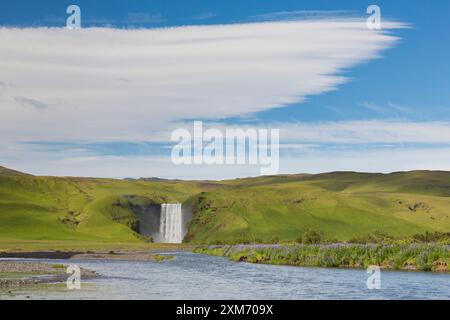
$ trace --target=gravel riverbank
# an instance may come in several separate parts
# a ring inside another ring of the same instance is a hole
[[[45,283],[53,283],[66,281],[69,275],[66,272],[68,265],[62,264],[54,264],[35,262],[20,262],[0,261],[0,288],[25,285]],[[94,278],[100,276],[100,275],[93,271],[81,268],[81,278]]]

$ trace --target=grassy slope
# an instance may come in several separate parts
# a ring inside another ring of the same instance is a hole
[[[316,175],[288,175],[231,180],[219,182],[145,181],[131,181],[107,179],[35,177],[0,167],[0,248],[11,248],[11,243],[17,243],[18,248],[27,243],[42,248],[96,247],[100,245],[140,246],[144,243],[130,228],[135,218],[131,210],[125,204],[132,195],[141,202],[156,203],[189,201],[196,209],[196,214],[191,224],[186,240],[193,243],[210,243],[217,240],[227,242],[256,238],[267,241],[275,237],[288,241],[296,239],[308,228],[312,227],[322,231],[326,237],[340,241],[377,230],[383,230],[394,235],[408,235],[425,231],[450,231],[450,173],[419,171],[386,175],[376,174],[362,174],[347,172]]]
[[[323,232],[327,238],[341,241],[378,230],[382,230],[397,236],[409,235],[426,231],[450,231],[450,172],[433,172],[417,171],[385,175],[379,174],[335,173],[307,176],[303,175],[253,178],[225,182],[232,187],[206,193],[202,195],[198,205],[200,209],[186,239],[195,242],[212,242],[216,240],[229,243],[235,239],[260,239],[265,242],[274,237],[288,241],[295,240],[308,228],[314,228]]]
[[[155,203],[181,201],[197,190],[195,183],[130,181],[107,179],[74,178],[36,177],[0,168],[0,247],[6,247],[12,242],[26,242],[41,243],[45,247],[46,241],[55,242],[49,247],[66,247],[64,243],[74,244],[79,243],[83,247],[96,247],[103,243],[108,244],[116,243],[140,245],[143,241],[127,226],[127,220],[135,218],[133,213],[125,208],[115,205],[127,195],[134,195],[139,196],[149,202]]]

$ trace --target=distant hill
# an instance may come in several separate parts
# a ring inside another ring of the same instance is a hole
[[[347,172],[336,172],[313,175],[306,174],[269,176],[219,181],[188,181],[156,179],[119,180],[107,179],[55,177],[37,177],[0,167],[0,240],[9,240],[107,241],[143,242],[142,238],[134,231],[138,222],[135,211],[137,207],[152,204],[176,202],[184,202],[194,207],[195,213],[185,241],[194,243],[233,242],[243,240],[260,239],[266,243],[276,237],[282,240],[295,240],[308,228],[318,229],[329,239],[344,240],[378,230],[400,236],[430,231],[450,231],[450,172],[438,171],[417,171],[382,174]]]
[[[0,175],[13,175],[28,176],[32,176],[30,175],[17,171],[0,166]]]

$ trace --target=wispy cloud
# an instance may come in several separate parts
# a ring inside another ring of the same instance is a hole
[[[346,121],[338,122],[283,124],[280,134],[287,140],[292,140],[310,143],[358,144],[383,143],[450,143],[450,123],[446,122],[416,122],[394,121]]]
[[[212,12],[205,12],[200,14],[199,14],[192,17],[193,20],[206,20],[211,19],[217,16],[218,15]]]
[[[161,23],[167,20],[159,13],[155,14],[149,13],[129,13],[126,18],[125,21],[126,23],[137,24],[144,24]]]
[[[381,121],[347,121],[343,122],[311,123],[274,123],[263,127],[280,128],[282,140],[279,145],[281,157],[280,173],[311,172],[319,172],[341,170],[351,170],[375,172],[383,172],[418,169],[433,169],[450,170],[450,123],[442,122],[403,122]],[[186,124],[173,124],[164,131],[154,136],[154,142],[102,143],[88,143],[38,142],[23,144],[0,144],[0,163],[36,174],[77,175],[85,176],[122,177],[156,176],[170,178],[201,179],[205,177],[219,179],[260,174],[256,166],[176,166],[170,162],[170,141],[164,140],[177,125],[181,125],[188,129],[190,125]],[[210,126],[220,130],[226,130],[219,124],[212,123],[204,126],[205,131]]]
[[[160,24],[168,20],[160,13],[138,12],[131,12],[120,18],[116,18],[97,16],[92,16],[83,12],[82,25],[84,27],[109,27],[113,26],[118,27],[126,27],[128,28],[136,26],[149,25],[156,24]],[[58,24],[65,25],[67,18],[61,16],[57,16],[47,15],[39,25],[52,24]]]
[[[20,105],[28,107],[28,106],[32,106],[31,107],[41,111],[46,109],[49,108],[49,105],[41,101],[39,101],[35,99],[23,97],[13,97],[13,100],[20,104]]]
[[[384,117],[396,117],[400,115],[404,117],[407,115],[411,115],[415,113],[411,108],[388,101],[383,105],[378,104],[365,101],[359,104],[362,107]]]
[[[295,21],[300,19],[303,20],[317,20],[322,19],[335,20],[339,19],[348,20],[350,17],[360,19],[360,15],[358,15],[354,12],[343,10],[326,10],[328,11],[320,10],[297,10],[295,11],[283,11],[273,12],[251,16],[247,19],[250,21]]]
[[[31,155],[29,151],[17,148],[11,149],[6,152],[14,152],[15,158],[5,159],[3,155],[4,151],[0,145],[0,160],[2,164],[16,169],[39,175],[80,176],[125,178],[126,177],[150,177],[154,176],[166,178],[197,179],[219,179],[259,175],[259,167],[246,165],[236,166],[199,165],[195,166],[177,166],[171,163],[170,157],[156,156],[118,156],[112,155],[90,156],[75,155],[71,153],[58,154],[54,153],[33,153],[33,162],[26,158]],[[421,148],[413,147],[408,148],[396,147],[397,148],[388,147],[373,149],[351,149],[347,150],[335,149],[310,149],[300,154],[288,154],[280,159],[280,173],[313,173],[337,171],[386,172],[409,170],[450,170],[450,147]]]

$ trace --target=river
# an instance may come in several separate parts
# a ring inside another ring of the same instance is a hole
[[[450,275],[434,273],[385,271],[381,271],[381,289],[367,289],[366,282],[369,275],[365,270],[312,268],[302,267],[278,266],[231,262],[226,258],[183,252],[169,253],[176,258],[160,262],[142,262],[95,260],[87,261],[38,259],[42,262],[73,264],[96,271],[105,277],[81,281],[81,290],[68,290],[63,284],[39,285],[13,289],[11,293],[0,291],[0,299],[211,299],[450,299]],[[11,261],[37,261],[33,259],[7,259]]]

